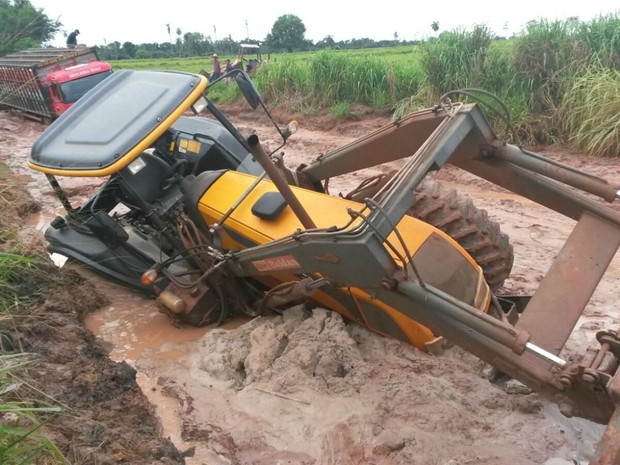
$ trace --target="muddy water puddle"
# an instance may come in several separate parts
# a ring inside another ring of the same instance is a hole
[[[153,299],[132,292],[121,287],[111,292],[104,291],[111,303],[86,317],[85,324],[89,330],[104,341],[110,346],[110,357],[116,361],[124,361],[133,364],[140,359],[146,358],[165,361],[177,361],[186,354],[188,344],[198,340],[216,326],[211,325],[200,328],[187,326],[177,326],[164,314],[159,312]],[[219,328],[236,328],[249,320],[239,317],[223,324]]]
[[[142,391],[154,407],[162,425],[163,435],[170,438],[179,451],[193,450],[193,455],[186,458],[186,465],[196,465],[219,463],[219,458],[203,444],[183,440],[183,420],[180,416],[180,399],[167,394],[162,380],[173,375],[179,367],[187,367],[187,358],[197,346],[194,344],[217,325],[212,325],[200,328],[185,326],[175,326],[166,315],[159,311],[153,299],[105,280],[89,270],[80,268],[79,272],[97,285],[100,291],[107,297],[109,304],[86,317],[85,324],[89,331],[102,340],[108,347],[111,359],[117,362],[125,361],[137,371],[136,380]],[[249,317],[238,317],[218,327],[232,329],[249,321]]]

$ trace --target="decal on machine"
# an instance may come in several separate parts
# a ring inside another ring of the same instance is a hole
[[[274,271],[295,269],[302,267],[292,255],[286,255],[284,256],[269,258],[251,262],[258,272]]]

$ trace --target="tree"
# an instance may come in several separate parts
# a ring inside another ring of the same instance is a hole
[[[265,43],[272,51],[287,51],[289,52],[303,50],[307,47],[307,43],[305,39],[305,26],[300,18],[294,15],[286,14],[278,18],[275,22],[272,28],[271,33],[267,35]]]
[[[135,56],[137,49],[136,45],[130,42],[126,42],[124,43],[123,43],[120,50],[121,56],[122,58],[127,59],[131,59]]]
[[[186,56],[203,56],[207,54],[213,47],[210,38],[206,38],[202,33],[192,32],[188,33],[185,33],[183,38],[184,40],[184,52]]]
[[[0,56],[27,48],[34,47],[40,47],[46,42],[52,39],[59,30],[62,25],[59,21],[50,19],[42,10],[34,7],[29,0],[0,0]]]
[[[182,42],[181,38],[182,32],[181,28],[177,28],[176,30],[177,38],[176,43],[178,51],[179,56],[181,56],[181,52]]]
[[[328,35],[323,39],[319,41],[315,44],[316,48],[320,49],[331,48],[335,48],[336,44],[332,36]]]
[[[99,55],[100,59],[105,60],[117,60],[122,58],[121,53],[121,45],[119,41],[115,41],[105,45],[105,47],[99,47]]]
[[[213,51],[222,54],[227,54],[232,55],[237,53],[239,49],[239,44],[236,42],[229,36],[217,41],[213,42]]]
[[[431,24],[431,29],[435,32],[437,32],[439,29],[439,22],[437,21],[433,21]]]

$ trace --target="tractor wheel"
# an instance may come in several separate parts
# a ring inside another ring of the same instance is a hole
[[[497,222],[490,220],[486,211],[476,208],[469,197],[459,194],[454,189],[447,189],[437,182],[426,180],[416,189],[416,202],[409,211],[410,215],[432,225],[446,233],[459,243],[472,257],[482,269],[485,278],[491,290],[495,290],[501,287],[511,271],[514,259],[512,246],[507,235],[501,232]]]

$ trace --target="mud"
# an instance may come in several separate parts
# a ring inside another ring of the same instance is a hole
[[[184,459],[187,464],[461,464],[530,464],[588,462],[604,428],[585,420],[564,418],[556,407],[514,380],[497,387],[486,380],[490,367],[454,346],[437,358],[399,342],[383,338],[342,320],[339,315],[319,308],[310,313],[297,306],[280,315],[235,321],[223,328],[191,328],[174,326],[149,300],[85,271],[80,276],[106,298],[109,304],[86,317],[86,327],[95,335],[100,358],[112,357],[101,385],[79,398],[78,412],[96,402],[114,402],[122,392],[137,391],[132,375],[153,407],[162,428],[137,428],[155,441],[168,437],[177,451],[194,451]],[[534,291],[575,223],[538,205],[449,167],[434,177],[468,195],[508,232],[515,250],[515,266],[502,291],[513,293]],[[30,145],[43,126],[0,114],[0,157],[35,195],[42,211],[23,227],[25,235],[40,236],[39,226],[61,210],[43,177],[24,168]],[[291,167],[308,162],[321,153],[340,146],[388,122],[385,115],[365,115],[360,121],[336,122],[325,117],[300,119],[301,128],[286,147],[284,162]],[[620,278],[620,259],[616,256],[569,341],[565,355],[580,351],[592,341],[597,330],[611,327],[620,316],[615,304]],[[618,182],[620,178],[620,163],[614,160],[592,159],[562,148],[538,149],[541,153]],[[261,119],[235,111],[236,122],[248,132],[256,131],[267,145],[276,148],[275,132]],[[352,190],[366,176],[391,169],[394,164],[330,182],[331,194]],[[72,200],[77,204],[102,182],[72,180]],[[79,389],[81,378],[67,375],[57,382],[68,391]],[[150,420],[148,409],[128,404],[124,415],[132,411]],[[119,428],[126,422],[114,408],[109,408],[109,418],[118,418]],[[125,433],[136,430],[135,425],[124,429]],[[286,114],[276,116],[286,123]]]
[[[26,278],[13,282],[17,304],[11,309],[12,319],[3,318],[0,324],[0,353],[25,352],[30,363],[16,374],[16,382],[23,383],[20,393],[23,399],[38,399],[37,404],[59,407],[63,410],[60,415],[51,418],[44,429],[70,463],[114,464],[118,463],[147,464],[159,463],[171,465],[184,463],[184,457],[170,440],[163,436],[160,422],[151,404],[136,383],[136,370],[125,362],[116,363],[110,359],[104,343],[87,330],[83,323],[84,316],[106,304],[106,300],[91,283],[75,272],[56,269],[41,252],[42,248],[34,236],[25,240],[24,254],[39,262]],[[3,225],[4,231],[14,226],[31,209],[21,210],[21,205],[32,205],[32,198],[19,187],[19,179],[3,174],[2,185],[11,187],[12,206],[23,215],[12,216],[11,212],[3,212],[2,220],[13,219],[12,223]],[[13,250],[9,241],[0,241],[0,251]]]

